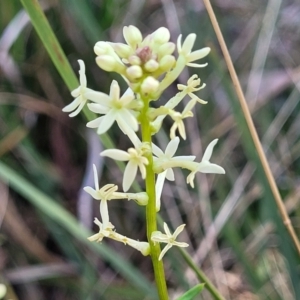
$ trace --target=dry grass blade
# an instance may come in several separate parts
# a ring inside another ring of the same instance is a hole
[[[279,210],[282,220],[288,231],[289,235],[290,235],[300,256],[300,243],[298,238],[292,225],[288,214],[286,210],[274,178],[264,152],[256,130],[254,126],[253,121],[246,102],[245,97],[243,92],[237,75],[234,67],[227,47],[225,42],[217,20],[212,7],[209,0],[203,0],[204,3],[207,10],[220,45],[230,74],[234,85],[235,90],[237,94],[241,107],[243,113],[252,138],[262,165],[271,190]]]

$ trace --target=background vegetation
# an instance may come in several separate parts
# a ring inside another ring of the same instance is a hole
[[[101,142],[97,136],[86,129],[84,115],[71,119],[60,110],[72,100],[69,90],[57,71],[18,0],[0,1],[0,245],[0,280],[9,286],[8,299],[32,300],[49,299],[151,299],[155,297],[150,259],[145,258],[130,248],[110,241],[97,245],[87,242],[86,237],[91,234],[93,217],[99,217],[98,204],[81,191],[83,186],[92,185],[91,166],[93,161],[102,170],[101,183],[121,183],[122,177],[119,167],[111,160],[103,161],[98,154],[110,141],[106,138]],[[185,222],[187,231],[181,235],[181,241],[189,242],[188,252],[227,299],[300,299],[299,268],[300,260],[279,216],[277,208],[268,190],[242,115],[210,21],[201,1],[117,0],[94,1],[66,0],[49,0],[40,2],[55,34],[73,69],[78,74],[77,58],[85,61],[89,87],[108,93],[111,80],[118,77],[100,70],[95,63],[94,44],[99,40],[122,41],[122,29],[124,25],[135,24],[146,35],[161,26],[169,27],[174,42],[179,34],[197,33],[197,47],[209,46],[213,49],[207,60],[209,64],[205,69],[189,69],[179,80],[183,83],[196,71],[207,87],[198,94],[209,103],[197,106],[196,118],[186,119],[188,137],[179,152],[183,154],[193,153],[200,160],[202,151],[213,138],[220,138],[211,160],[225,167],[226,175],[198,175],[194,190],[189,189],[185,182],[186,173],[176,172],[176,184],[168,182],[163,191],[162,215],[175,228]],[[299,236],[299,182],[300,160],[299,86],[300,4],[293,1],[247,1],[219,0],[213,2],[219,22],[229,47],[259,134],[293,225]],[[121,228],[123,234],[145,240],[144,210],[133,204],[120,201],[110,204],[110,215],[116,227]],[[174,298],[198,282],[176,248],[166,255],[165,264],[170,294]],[[117,128],[108,133],[119,147],[126,148],[129,144]],[[156,142],[163,148],[167,145],[170,120],[166,120],[165,132],[160,133]],[[161,103],[177,92],[175,84],[168,91]],[[204,291],[200,299],[210,299],[210,295]]]

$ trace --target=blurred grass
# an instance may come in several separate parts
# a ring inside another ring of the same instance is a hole
[[[175,228],[184,221],[188,232],[182,234],[182,240],[190,243],[189,252],[227,299],[300,299],[299,272],[299,260],[283,226],[263,178],[253,147],[249,140],[210,22],[201,2],[189,0],[185,4],[169,1],[148,1],[139,6],[137,1],[90,1],[64,0],[42,2],[47,17],[77,78],[77,59],[83,59],[86,63],[89,88],[108,92],[112,74],[107,74],[99,69],[94,62],[93,45],[98,40],[120,40],[123,25],[136,24],[146,35],[160,26],[169,26],[174,42],[180,32],[197,32],[197,48],[208,45],[214,49],[207,59],[209,66],[198,73],[207,86],[199,95],[210,102],[206,106],[198,106],[196,114],[199,120],[191,119],[187,121],[188,142],[182,142],[179,152],[183,154],[193,152],[200,160],[202,151],[213,138],[220,138],[211,161],[223,165],[227,172],[225,176],[198,175],[196,190],[188,190],[185,181],[186,173],[176,172],[176,185],[168,183],[164,188],[162,216]],[[152,281],[151,263],[125,246],[106,242],[100,247],[90,243],[83,246],[89,233],[81,229],[70,213],[76,215],[78,192],[82,183],[87,160],[85,122],[82,117],[70,120],[59,110],[73,99],[51,62],[41,42],[30,24],[25,25],[9,47],[3,38],[5,31],[22,8],[19,1],[0,1],[0,154],[0,172],[6,180],[10,173],[27,187],[36,187],[39,192],[37,202],[25,203],[24,198],[32,201],[32,196],[23,194],[12,184],[2,183],[0,217],[2,221],[1,234],[0,269],[20,299],[146,299],[145,292],[139,292],[131,283],[129,269],[139,269],[147,280]],[[298,187],[300,166],[299,153],[299,63],[300,27],[297,17],[300,10],[300,5],[292,2],[283,2],[277,20],[265,35],[271,34],[270,47],[262,48],[261,32],[267,6],[266,2],[233,1],[223,0],[214,3],[220,23],[245,91],[250,89],[252,95],[257,95],[256,100],[248,99],[260,137],[266,137],[264,145],[281,193],[286,202],[294,226],[299,236],[299,194]],[[22,283],[22,277],[8,277],[12,270],[21,275],[21,268],[46,264],[34,255],[15,238],[21,232],[13,233],[7,229],[6,201],[14,203],[27,228],[51,255],[78,266],[82,272],[67,276],[60,272],[50,282],[43,279]],[[111,209],[113,223],[127,235],[144,239],[143,211],[131,204],[115,203]],[[183,260],[175,250],[167,254],[166,273],[172,298],[198,283],[193,273],[185,269]],[[103,184],[122,180],[118,169],[114,163],[108,161],[101,180]],[[112,261],[100,259],[99,250],[111,247],[120,255],[111,255]],[[123,259],[132,266],[122,270],[128,275],[120,276],[113,265]],[[115,129],[109,136],[125,148],[128,141],[119,136],[120,132]],[[55,209],[41,208],[43,198],[50,200]],[[159,135],[157,143],[165,147],[168,133]],[[35,99],[34,106],[24,101],[24,95]],[[65,219],[71,220],[74,227],[65,227]],[[211,299],[206,291],[199,299]],[[284,105],[290,103],[291,111],[283,110]],[[176,91],[175,86],[167,91],[170,96]],[[264,54],[266,61],[258,67],[252,62],[263,62]],[[5,185],[10,187],[5,198]],[[280,114],[286,116],[274,122]],[[187,72],[180,80],[187,80]],[[176,17],[180,22],[181,29],[176,22]],[[94,215],[98,218],[98,207]],[[256,51],[263,48],[263,54]],[[73,88],[75,80],[68,88]]]

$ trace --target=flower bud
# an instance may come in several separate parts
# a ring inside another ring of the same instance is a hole
[[[142,35],[139,29],[136,27],[132,25],[128,26],[125,26],[123,29],[123,34],[126,41],[128,45],[132,47],[133,48],[137,45],[142,42]]]
[[[141,59],[136,55],[132,55],[128,58],[128,62],[132,65],[141,65]]]
[[[141,89],[144,94],[149,94],[153,93],[157,91],[159,87],[159,82],[154,78],[152,76],[148,76],[143,82],[141,86]]]
[[[135,80],[141,77],[142,77],[143,73],[142,68],[139,66],[135,65],[135,66],[128,67],[126,70],[126,74],[127,74],[129,80]]]
[[[165,55],[169,55],[173,53],[175,49],[175,44],[171,42],[169,42],[164,44],[159,47],[157,53],[159,57],[163,57]]]
[[[157,70],[159,67],[159,65],[157,61],[153,59],[149,59],[151,60],[147,61],[145,65],[144,64],[145,69],[149,72],[153,72]]]
[[[159,65],[161,70],[164,72],[167,72],[172,69],[175,65],[176,61],[174,56],[172,55],[165,55],[160,61]]]
[[[157,43],[162,44],[163,44],[168,42],[170,38],[170,33],[168,29],[164,27],[161,27],[152,33],[153,40]]]
[[[112,50],[113,52],[113,48],[112,47],[109,43],[101,41],[99,42],[97,42],[94,47],[94,51],[97,56],[99,56],[111,53]]]
[[[121,43],[112,43],[110,44],[119,57],[123,58],[127,58],[130,54],[132,51],[131,47],[125,44]]]

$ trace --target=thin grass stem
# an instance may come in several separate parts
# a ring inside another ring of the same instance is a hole
[[[237,75],[230,55],[224,39],[213,9],[209,0],[203,0],[205,6],[207,10],[224,56],[226,64],[230,74],[241,108],[254,144],[264,171],[267,180],[275,201],[280,213],[283,223],[286,227],[291,238],[297,250],[300,256],[300,243],[298,238],[293,227],[290,219],[280,194],[273,175],[266,157],[255,127],[242,89]]]

